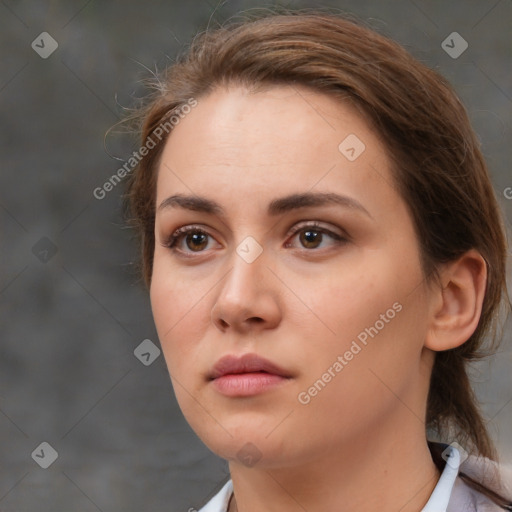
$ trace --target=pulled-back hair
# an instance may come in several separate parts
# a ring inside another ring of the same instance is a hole
[[[407,205],[413,220],[420,249],[422,267],[426,280],[436,282],[439,264],[453,261],[471,249],[476,249],[486,261],[488,278],[480,321],[473,335],[460,347],[436,353],[426,410],[426,429],[448,443],[456,440],[470,452],[496,460],[496,453],[481,414],[467,374],[467,363],[489,353],[495,347],[498,315],[502,305],[509,307],[506,285],[506,261],[507,247],[504,224],[482,153],[464,107],[451,87],[443,77],[419,62],[398,44],[355,21],[339,15],[307,11],[262,16],[230,23],[198,35],[184,54],[158,77],[156,93],[138,113],[141,124],[141,142],[147,140],[167,116],[183,107],[192,98],[199,100],[221,86],[240,85],[252,89],[275,85],[305,86],[343,102],[350,101],[383,140],[391,163],[394,184]],[[141,161],[128,180],[127,198],[128,214],[141,235],[142,271],[146,284],[150,285],[155,243],[154,229],[157,166],[166,140],[166,135]],[[503,504],[491,491],[487,492],[468,477],[462,476],[468,484]],[[443,461],[438,455],[434,460],[439,467]]]

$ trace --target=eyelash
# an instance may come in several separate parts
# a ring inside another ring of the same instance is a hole
[[[202,253],[206,251],[183,251],[177,247],[178,243],[189,233],[194,233],[203,234],[211,238],[211,235],[203,229],[197,226],[191,225],[177,229],[162,245],[174,252],[179,252],[189,257],[195,257],[194,255]],[[327,229],[314,222],[298,226],[292,231],[288,233],[287,237],[294,237],[303,231],[309,230],[317,232],[323,235],[327,235],[335,241],[335,245],[341,245],[348,242],[349,240],[348,236],[342,236]],[[303,251],[312,252],[319,249],[314,249],[302,248]]]

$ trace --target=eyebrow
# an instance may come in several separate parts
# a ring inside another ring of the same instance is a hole
[[[371,215],[362,204],[353,198],[335,193],[317,193],[308,192],[292,194],[281,198],[272,200],[269,204],[267,212],[269,216],[276,216],[291,211],[308,207],[316,207],[334,204],[358,211],[373,219]],[[158,208],[159,212],[169,208],[179,208],[224,216],[225,214],[224,209],[216,202],[207,198],[195,195],[176,194],[169,197],[162,201]]]

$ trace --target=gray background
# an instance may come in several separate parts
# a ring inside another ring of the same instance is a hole
[[[175,401],[162,355],[146,367],[132,353],[145,338],[158,345],[146,292],[136,278],[133,234],[124,227],[120,212],[121,186],[99,201],[91,194],[123,164],[105,153],[104,133],[123,116],[123,108],[143,92],[138,81],[146,74],[143,66],[153,69],[169,62],[197,31],[224,20],[243,9],[273,5],[255,1],[227,1],[218,6],[215,0],[179,1],[7,1],[0,1],[0,117],[1,121],[0,222],[0,319],[1,331],[0,384],[0,511],[183,511],[201,506],[227,478],[227,464],[210,453],[199,441],[183,419]],[[289,7],[334,7],[352,12],[401,43],[423,62],[436,68],[450,80],[466,104],[481,141],[507,221],[512,220],[512,202],[503,196],[511,185],[511,1],[341,1],[278,2]],[[510,370],[512,357],[509,325],[499,357],[475,369],[475,386],[504,461],[512,462],[512,398]],[[453,31],[459,32],[470,46],[457,60],[450,57],[440,44]],[[137,147],[134,141],[115,134],[107,138],[108,150],[123,160]],[[47,469],[41,469],[30,455],[44,441],[58,451],[58,459]],[[59,43],[51,57],[43,60],[30,45],[45,30]]]

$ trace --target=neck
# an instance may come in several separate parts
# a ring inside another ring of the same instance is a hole
[[[231,502],[229,512],[254,512],[264,510],[270,512],[288,512],[300,510],[311,512],[339,512],[342,503],[344,512],[361,512],[378,510],[382,512],[420,512],[428,500],[439,478],[439,473],[432,460],[425,437],[424,428],[416,418],[411,423],[417,422],[416,428],[407,427],[398,429],[396,425],[391,433],[381,426],[377,434],[359,436],[336,451],[330,449],[304,464],[284,467],[248,468],[238,463],[230,463],[230,471],[234,489],[234,498]]]

